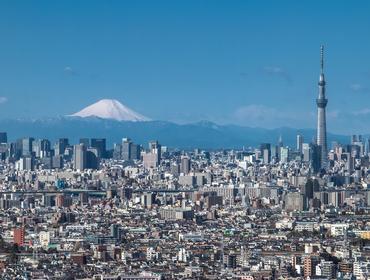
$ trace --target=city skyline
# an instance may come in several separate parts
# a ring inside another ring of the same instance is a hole
[[[184,0],[94,0],[34,1],[4,0],[0,2],[0,181],[0,279],[107,280],[188,280],[192,279],[275,280],[370,280],[370,107],[370,51],[370,39],[368,35],[370,1]]]
[[[325,71],[329,80],[328,88],[332,98],[327,110],[328,131],[341,134],[368,133],[367,122],[370,110],[366,105],[369,98],[369,69],[361,62],[368,60],[369,39],[363,35],[370,23],[366,11],[369,4],[363,1],[354,6],[349,3],[320,3],[320,10],[315,2],[285,2],[278,5],[271,2],[238,2],[231,5],[211,1],[178,3],[167,1],[124,3],[112,2],[105,4],[94,2],[85,5],[81,2],[65,2],[55,6],[43,1],[37,1],[32,4],[19,5],[15,2],[1,2],[0,33],[5,40],[0,47],[0,74],[2,78],[0,86],[0,119],[53,117],[70,114],[101,99],[108,98],[116,99],[151,119],[186,123],[207,120],[222,124],[235,124],[244,126],[272,128],[280,127],[311,128],[316,127],[315,108],[317,72],[317,49],[322,43],[327,47],[326,58],[329,66]]]

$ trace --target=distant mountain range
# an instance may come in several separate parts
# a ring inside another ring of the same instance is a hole
[[[152,121],[148,118],[138,113],[116,100],[110,99],[103,99],[74,114],[68,116],[45,119],[36,119],[0,120],[0,130],[8,133],[9,139],[14,140],[23,137],[47,138],[54,141],[58,138],[69,138],[72,143],[77,143],[80,138],[106,138],[109,146],[115,143],[120,143],[123,137],[129,137],[136,143],[146,145],[151,140],[157,140],[164,145],[175,148],[181,148],[185,149],[196,148],[208,149],[229,148],[255,147],[264,142],[271,143],[276,143],[281,135],[285,145],[295,147],[297,134],[301,134],[307,142],[311,142],[317,132],[313,129],[297,129],[285,127],[274,129],[255,128],[232,125],[219,125],[206,121],[182,125],[164,121]],[[328,134],[328,140],[345,143],[349,140],[348,136]]]
[[[79,138],[85,138],[102,137],[107,138],[108,145],[115,143],[120,143],[123,137],[129,137],[135,142],[146,146],[148,141],[153,140],[158,140],[164,145],[171,147],[184,148],[201,148],[205,149],[226,148],[239,148],[251,146],[258,146],[261,142],[277,143],[280,134],[285,145],[295,146],[296,135],[301,134],[304,138],[306,142],[311,142],[317,132],[313,129],[297,129],[284,127],[275,129],[254,128],[231,125],[218,125],[214,123],[205,121],[189,124],[179,124],[163,121],[120,121],[95,117],[59,117],[57,118],[26,120],[0,120],[0,131],[7,131],[9,139],[14,140],[18,138],[30,136],[37,138],[47,138],[54,141],[58,138],[68,137],[72,143],[77,142]],[[342,143],[349,142],[349,136],[328,134],[328,141],[338,141]]]

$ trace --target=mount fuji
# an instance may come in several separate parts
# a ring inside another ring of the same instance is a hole
[[[103,99],[69,116],[86,118],[87,117],[97,117],[103,119],[107,119],[119,121],[132,121],[137,122],[146,121],[150,121],[150,119],[138,113],[124,105],[117,100],[113,99]]]

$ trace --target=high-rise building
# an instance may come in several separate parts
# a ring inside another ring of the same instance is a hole
[[[122,158],[122,146],[120,144],[114,143],[113,148],[113,155],[112,153],[113,159],[118,160]]]
[[[90,147],[90,139],[88,138],[80,138],[79,141],[80,144],[84,144],[86,148],[87,147]]]
[[[22,157],[15,163],[16,170],[34,170],[34,161],[33,157]]]
[[[125,160],[129,160],[131,159],[132,147],[133,143],[132,143],[131,139],[127,138],[123,138],[122,141],[121,150],[122,148],[122,159]]]
[[[145,168],[147,169],[151,168],[155,168],[159,166],[161,159],[161,145],[157,142],[159,141],[152,141],[150,142],[149,143],[149,152],[144,154],[143,157],[143,163]]]
[[[263,163],[267,164],[268,163],[270,162],[271,156],[271,144],[269,143],[263,143],[261,144],[260,145],[260,152],[262,157]]]
[[[18,228],[14,228],[13,232],[13,236],[14,244],[17,244],[19,246],[24,246],[25,242],[25,229],[24,227],[20,227]]]
[[[317,144],[311,144],[310,147],[310,159],[313,172],[316,173],[320,171],[320,168],[322,168],[322,155],[321,146],[320,146]]]
[[[96,148],[91,147],[86,149],[86,166],[84,166],[88,169],[98,169],[99,165],[99,152],[97,148]]]
[[[124,138],[122,139],[121,150],[121,156],[123,160],[136,160],[140,159],[140,155],[141,149],[140,145],[134,144],[131,140],[130,138]]]
[[[103,158],[107,157],[106,156],[106,139],[104,138],[92,138],[91,141],[91,146],[92,148],[96,148],[98,151],[98,157]]]
[[[301,135],[297,135],[297,151],[302,154],[302,148],[303,140],[303,136]]]
[[[50,156],[51,146],[50,141],[46,139],[40,139],[32,142],[32,150],[34,154],[37,158],[43,158],[49,156]]]
[[[309,162],[311,159],[311,148],[309,143],[303,143],[302,146],[303,161],[305,162]]]
[[[188,174],[190,172],[191,166],[191,161],[189,157],[188,156],[185,156],[181,157],[181,162],[180,169],[181,173],[186,174]]]
[[[32,155],[32,145],[34,140],[35,139],[27,137],[29,138],[23,138],[22,141],[22,156],[26,156],[27,157]]]
[[[55,145],[55,155],[64,155],[66,149],[69,145],[69,142],[67,138],[61,138],[59,139],[58,139]]]
[[[63,167],[63,159],[61,155],[55,155],[57,156],[53,156],[52,159],[52,168],[59,169]]]
[[[5,132],[0,132],[0,144],[3,143],[7,143],[7,133]]]
[[[74,154],[74,168],[77,170],[83,171],[86,167],[86,148],[84,144],[76,144],[78,145],[74,145],[74,151],[73,156]]]
[[[139,160],[141,155],[141,146],[138,144],[132,144],[131,147],[131,159],[134,160]]]
[[[289,160],[289,148],[287,147],[281,147],[280,150],[280,162],[285,163],[287,163]]]
[[[325,47],[321,46],[321,71],[319,79],[319,95],[316,101],[317,105],[318,113],[317,121],[318,119],[317,128],[317,145],[320,146],[321,150],[320,160],[321,164],[321,168],[326,168],[327,164],[327,144],[326,121],[326,107],[328,101],[325,96],[325,84],[326,84],[323,70],[324,64],[324,48]]]

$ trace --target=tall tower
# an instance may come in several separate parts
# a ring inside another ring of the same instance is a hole
[[[326,121],[326,108],[328,100],[325,97],[325,79],[323,70],[324,64],[324,46],[321,46],[321,71],[318,84],[319,86],[319,95],[316,101],[317,105],[318,112],[317,135],[317,144],[320,148],[321,158],[320,156],[321,162],[321,167],[326,169],[327,161],[327,144]]]

